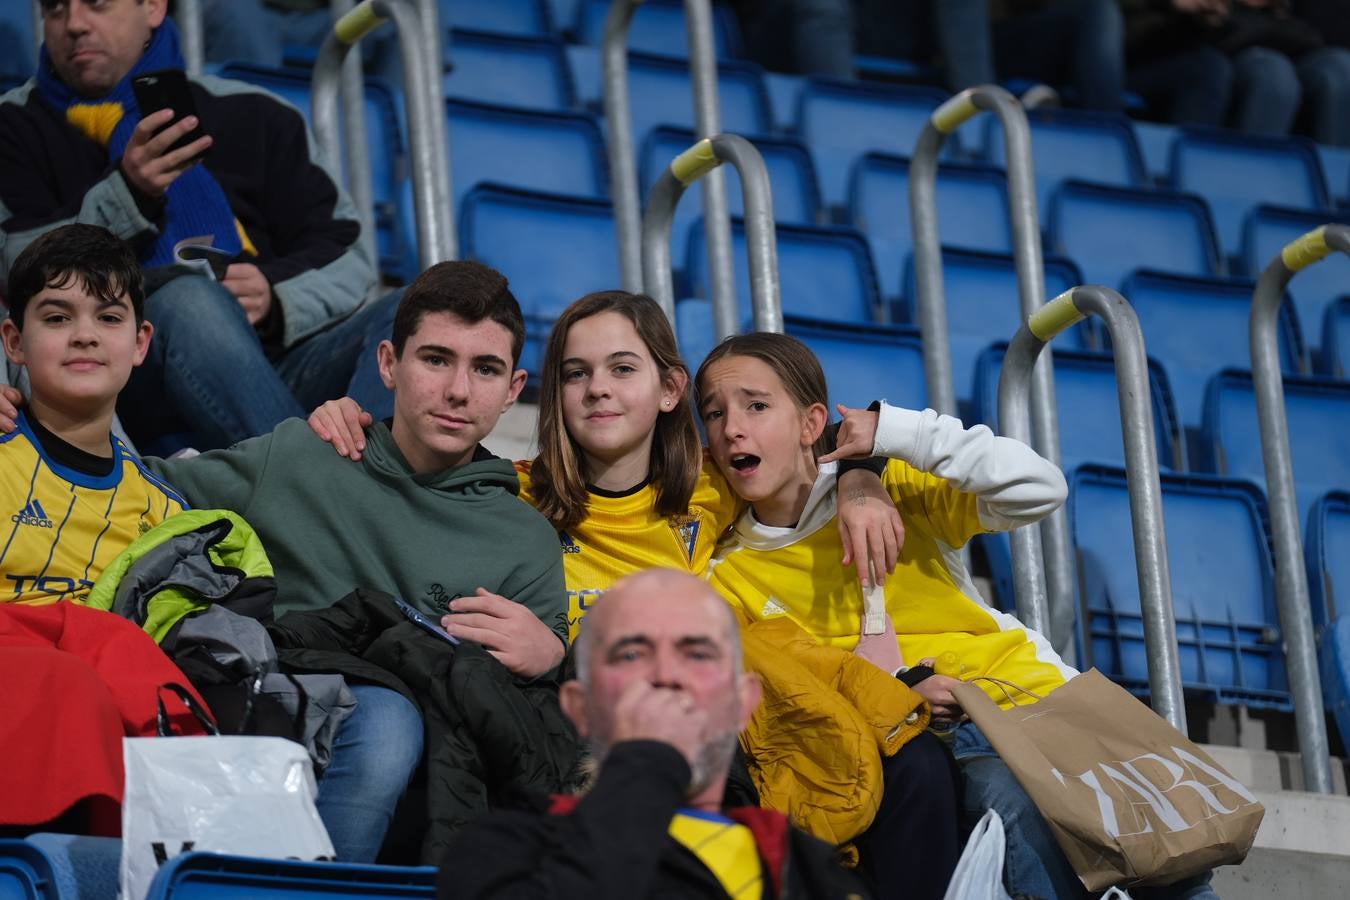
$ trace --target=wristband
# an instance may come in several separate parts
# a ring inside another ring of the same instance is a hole
[[[934,669],[926,665],[917,665],[906,669],[897,674],[896,678],[907,686],[911,688],[935,674]]]

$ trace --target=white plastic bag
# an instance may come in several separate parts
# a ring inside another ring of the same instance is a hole
[[[1005,852],[1005,834],[1001,816],[991,808],[984,815],[975,827],[958,862],[943,900],[1011,900],[1003,885],[1003,872]]]
[[[122,813],[123,841],[120,878],[121,900],[142,900],[162,863],[180,853],[195,850],[270,858],[333,859],[334,848],[315,807],[316,785],[306,748],[284,738],[256,736],[125,738],[123,742],[126,782]]]

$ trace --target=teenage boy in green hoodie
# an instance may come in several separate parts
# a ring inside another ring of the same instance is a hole
[[[482,645],[519,678],[533,678],[552,671],[566,655],[567,607],[560,548],[554,530],[533,508],[517,499],[518,482],[512,462],[492,456],[480,444],[523,389],[527,373],[515,367],[524,342],[524,319],[503,275],[479,263],[460,261],[433,265],[406,289],[395,316],[392,338],[378,347],[381,377],[394,394],[394,416],[367,431],[367,450],[359,462],[340,457],[301,420],[285,420],[272,433],[190,459],[149,461],[152,470],[176,484],[193,506],[231,509],[246,518],[260,535],[277,573],[276,613],[324,608],[357,587],[370,587],[399,596],[461,637]],[[338,732],[332,762],[319,785],[318,808],[342,860],[373,862],[422,747],[422,723],[416,707],[396,691],[370,685],[355,685],[359,706]]]

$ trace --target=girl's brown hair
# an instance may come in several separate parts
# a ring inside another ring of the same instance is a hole
[[[558,531],[574,527],[586,517],[588,500],[587,481],[581,450],[567,430],[562,410],[562,361],[567,334],[574,323],[604,312],[617,312],[630,320],[657,366],[663,383],[678,369],[688,378],[688,371],[680,355],[673,330],[657,302],[645,295],[616,290],[591,293],[577,300],[562,313],[551,331],[541,366],[538,431],[539,451],[530,471],[536,507]],[[687,386],[672,409],[658,414],[652,445],[649,476],[656,488],[656,510],[661,516],[686,516],[701,467],[702,449]]]
[[[829,411],[827,381],[816,355],[801,341],[788,335],[766,332],[754,332],[729,337],[714,347],[699,368],[695,381],[698,407],[702,409],[704,377],[712,364],[730,357],[746,357],[759,360],[771,368],[781,381],[789,396],[801,412],[815,404],[821,404]],[[823,431],[813,445],[813,453],[817,458],[831,450]]]

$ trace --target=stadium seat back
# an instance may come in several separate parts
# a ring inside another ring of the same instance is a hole
[[[607,201],[520,190],[491,184],[481,185],[469,191],[460,207],[460,246],[462,257],[476,259],[510,275],[512,291],[519,301],[527,321],[527,345],[519,365],[536,375],[543,344],[555,319],[572,302],[590,292],[612,288],[620,283],[612,208]]]
[[[0,82],[13,85],[19,84],[31,77],[36,70],[36,46],[32,5],[24,3],[8,3],[0,11]]]
[[[608,196],[608,178],[603,137],[595,120],[586,114],[512,109],[451,100],[447,102],[448,138],[456,202],[476,184],[490,181],[527,189],[598,198]]]
[[[1305,550],[1308,566],[1308,582],[1314,627],[1320,630],[1335,619],[1350,617],[1350,491],[1340,490],[1326,493],[1314,503],[1308,520]]]
[[[876,280],[866,242],[858,232],[847,228],[784,225],[777,226],[777,249],[783,314],[834,322],[865,324],[875,322],[879,313]],[[687,279],[695,296],[710,297],[705,233],[701,220],[691,229],[686,260]],[[734,265],[736,269],[737,294],[742,321],[749,324],[752,314],[748,261],[743,221],[736,219],[732,224]]]
[[[1042,215],[1048,210],[1051,191],[1064,180],[1078,179],[1126,188],[1143,188],[1149,185],[1141,151],[1130,121],[1125,116],[1081,111],[1037,109],[1028,113],[1039,207]],[[1005,138],[1000,120],[992,115],[987,117],[984,133],[984,154],[990,163],[999,167],[1006,166]]]
[[[446,43],[445,54],[448,61],[444,78],[445,97],[528,108],[563,110],[573,107],[575,93],[565,51],[562,44],[554,39],[495,34],[456,28]]]
[[[327,861],[311,862],[286,859],[261,859],[212,853],[190,852],[173,857],[160,868],[147,894],[147,900],[217,900],[224,897],[265,897],[287,900],[340,895],[389,900],[396,898],[431,898],[436,896],[437,869],[431,866],[413,867],[367,865]]]
[[[876,400],[884,400],[890,405],[920,410],[928,406],[921,341],[915,329],[896,326],[856,326],[834,325],[786,317],[785,332],[803,341],[819,358],[827,380],[832,418],[836,417],[832,404],[841,403],[859,409]]]
[[[1163,513],[1183,686],[1205,692],[1214,702],[1289,709],[1288,688],[1274,596],[1273,575],[1263,495],[1257,486],[1243,480],[1166,474],[1161,477]],[[1090,664],[1134,690],[1146,693],[1148,685],[1148,658],[1144,638],[1127,480],[1123,469],[1087,465],[1072,475],[1069,505],[1070,528],[1077,553],[1081,605],[1087,616],[1086,629]]]
[[[678,346],[692,380],[708,354],[717,342],[714,316],[711,301],[703,298],[682,298],[677,301],[675,322]]]
[[[1253,284],[1245,280],[1218,280],[1169,275],[1145,270],[1129,276],[1121,291],[1139,317],[1149,355],[1167,370],[1182,427],[1198,432],[1202,424],[1205,392],[1209,379],[1224,368],[1250,368],[1249,324]],[[1280,336],[1282,365],[1286,374],[1299,375],[1300,342],[1292,308],[1286,305],[1282,310]]]
[[[644,54],[630,53],[628,74],[632,125],[635,142],[639,147],[653,129],[661,125],[693,130],[697,127],[691,78],[688,61]],[[773,127],[768,97],[762,81],[762,70],[754,64],[745,62],[721,62],[718,66],[718,94],[721,131],[749,137],[769,133]]]
[[[1056,347],[1054,351],[1054,377],[1063,469],[1067,472],[1088,462],[1123,466],[1125,462],[1114,361],[1108,353],[1076,351]],[[1180,468],[1182,461],[1173,403],[1165,376],[1156,362],[1150,361],[1150,390],[1154,419],[1153,423],[1159,464],[1164,469]],[[997,401],[998,385],[1006,344],[998,344],[981,353],[977,362],[975,413],[977,419],[998,431]]]
[[[484,31],[519,35],[540,36],[549,35],[553,29],[548,3],[543,0],[439,0],[440,21],[443,28],[469,28]]]
[[[1158,193],[1100,186],[1077,181],[1064,181],[1052,196],[1049,221],[1050,249],[1075,260],[1088,282],[1118,288],[1127,274],[1136,269],[1148,268],[1175,274],[1214,276],[1223,272],[1210,215],[1202,199],[1189,195]]]
[[[945,93],[936,89],[876,86],[860,83],[814,78],[806,80],[798,99],[796,131],[815,156],[824,203],[841,208],[847,203],[850,173],[855,162],[864,155],[873,152],[909,157],[930,115],[947,98]],[[954,154],[960,147],[954,135],[946,143]]]
[[[1247,214],[1260,204],[1275,204],[1312,211],[1328,208],[1329,200],[1319,158],[1313,143],[1305,138],[1268,136],[1196,129],[1182,129],[1172,147],[1170,182],[1175,189],[1194,193],[1206,198],[1213,214],[1222,251],[1230,257],[1241,253],[1243,223]]]
[[[8,900],[58,900],[61,896],[50,859],[40,848],[23,839],[0,839],[0,896]]]
[[[1324,313],[1321,342],[1321,371],[1325,374],[1342,379],[1350,378],[1350,294],[1328,304]]]
[[[852,224],[867,234],[883,295],[888,298],[901,296],[904,264],[913,246],[909,193],[909,161],[901,157],[870,153],[857,160],[851,176],[849,194],[849,217]],[[937,198],[939,235],[942,246],[1002,253],[1012,252],[1006,182],[1003,173],[983,166],[949,165],[940,168],[937,180]]]
[[[954,384],[958,401],[964,409],[975,397],[976,362],[981,352],[994,343],[1009,340],[1021,325],[1020,296],[1014,260],[1008,255],[946,249],[943,253],[943,275]],[[1070,261],[1056,258],[1045,259],[1046,300],[1052,298],[1082,283],[1081,275]],[[906,300],[897,321],[917,322],[917,287],[912,256],[906,267]],[[1093,340],[1087,323],[1082,323],[1056,338],[1055,348],[1089,349]]]
[[[678,0],[647,0],[637,6],[629,26],[628,47],[633,51],[683,58],[688,56],[688,37],[683,3]],[[717,59],[726,60],[738,55],[741,43],[738,24],[734,13],[729,6],[719,4],[712,6],[714,45]],[[611,0],[578,0],[578,12],[580,19],[575,29],[583,42],[599,47],[603,42],[605,19],[612,4]]]

